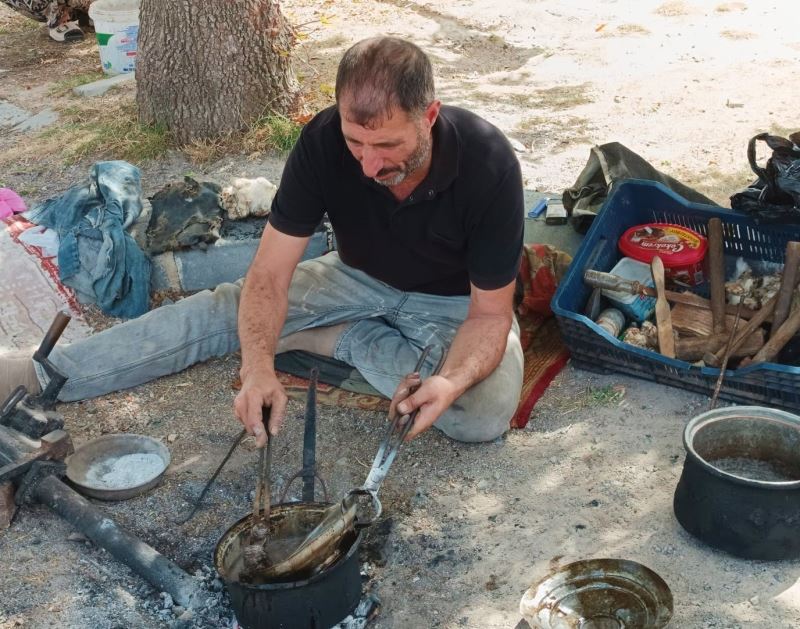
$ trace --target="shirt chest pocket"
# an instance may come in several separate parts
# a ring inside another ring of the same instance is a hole
[[[444,248],[452,252],[462,252],[466,251],[467,243],[467,234],[462,221],[462,217],[460,213],[455,211],[448,212],[440,211],[432,215],[426,229],[428,241],[433,244]]]

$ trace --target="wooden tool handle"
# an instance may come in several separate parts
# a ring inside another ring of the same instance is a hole
[[[787,243],[786,249],[784,265],[778,297],[774,310],[773,319],[770,337],[774,337],[777,331],[786,319],[790,310],[795,287],[797,283],[798,275],[798,264],[800,264],[800,242],[791,241]]]
[[[675,359],[675,347],[671,320],[670,307],[665,295],[665,289],[664,268],[662,260],[656,255],[651,262],[651,271],[657,295],[656,300],[655,312],[658,331],[659,350],[662,355]]]
[[[738,332],[730,348],[731,353],[735,352],[753,332],[767,320],[773,312],[777,299],[777,295],[775,295],[755,313],[746,326]],[[724,346],[712,355],[713,360],[706,361],[713,366],[718,366],[725,352]]]
[[[800,329],[800,305],[791,312],[791,313],[785,321],[770,338],[761,349],[753,358],[752,362],[772,362],[780,351],[786,344]]]
[[[584,274],[584,282],[591,287],[611,290],[629,294],[657,297],[657,293],[654,289],[637,282],[608,273],[588,269]],[[710,301],[698,295],[688,292],[678,292],[665,289],[664,293],[668,301],[675,303],[680,303],[710,310]],[[741,318],[750,319],[755,312],[747,308],[741,307]],[[737,305],[725,304],[726,314],[735,315],[737,311]]]
[[[676,357],[681,360],[692,361],[703,359],[708,352],[724,351],[730,333],[721,333],[708,336],[700,336],[680,338],[676,341]],[[756,329],[740,347],[731,352],[731,357],[736,358],[755,355],[764,344],[764,335],[762,329]]]
[[[719,218],[711,218],[708,223],[708,260],[710,296],[712,317],[713,333],[721,333],[725,331],[725,306],[726,302],[725,287],[725,279],[722,222]]]

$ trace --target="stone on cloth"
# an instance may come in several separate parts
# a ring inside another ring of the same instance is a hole
[[[266,216],[270,211],[272,201],[278,188],[265,178],[259,177],[254,179],[240,178],[234,179],[232,184],[223,188],[221,196],[221,204],[231,219],[238,219],[250,216]]]

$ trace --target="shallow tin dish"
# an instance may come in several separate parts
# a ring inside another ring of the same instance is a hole
[[[112,434],[102,436],[87,443],[76,450],[67,460],[66,474],[68,479],[82,494],[99,499],[111,501],[128,499],[145,492],[159,483],[171,460],[168,448],[155,439],[143,435],[129,434]]]
[[[670,589],[660,576],[645,566],[629,560],[602,558],[575,562],[557,569],[525,592],[520,603],[520,612],[532,627],[540,629],[660,629],[668,623],[672,615],[673,601]]]

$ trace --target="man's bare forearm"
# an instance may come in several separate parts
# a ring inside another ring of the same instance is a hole
[[[288,304],[286,291],[276,286],[272,278],[250,273],[245,280],[241,295],[238,318],[239,336],[241,345],[242,359],[241,377],[244,379],[249,373],[261,369],[274,370],[275,349],[287,314]]]
[[[447,359],[440,374],[455,385],[459,395],[491,374],[499,364],[504,354],[513,316],[509,311],[509,315],[492,315],[467,318],[458,330],[452,342]]]

